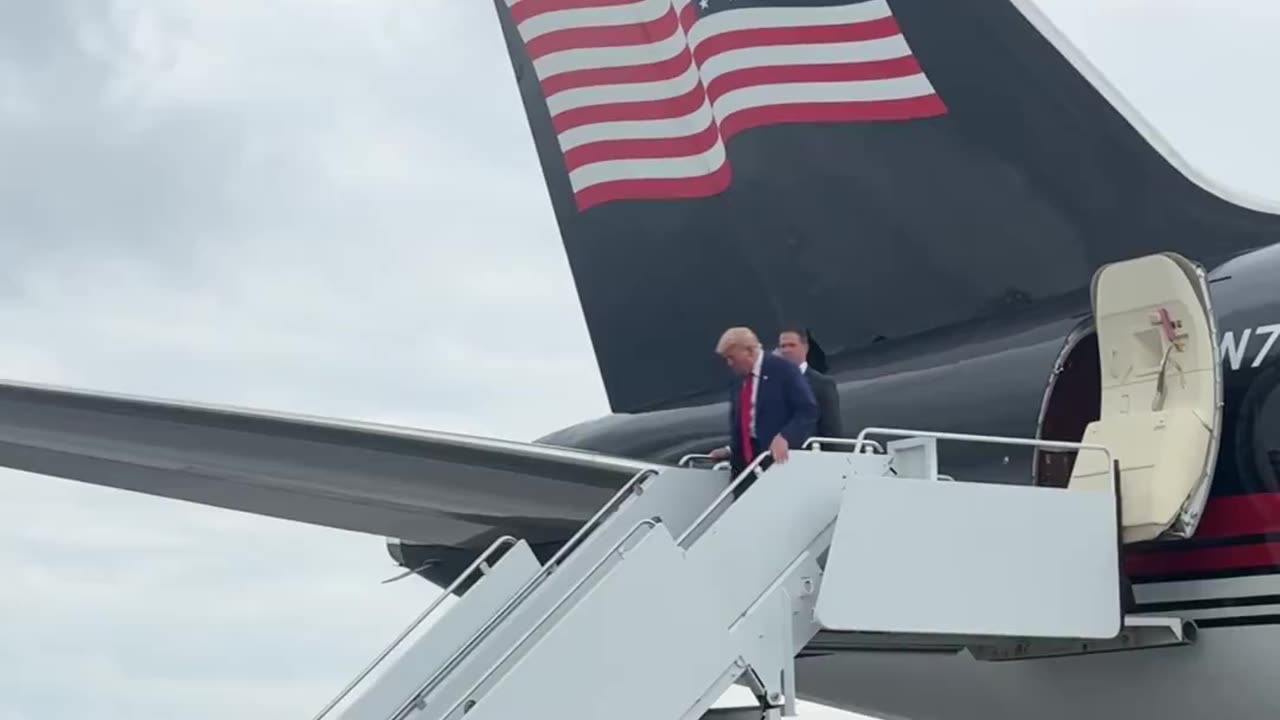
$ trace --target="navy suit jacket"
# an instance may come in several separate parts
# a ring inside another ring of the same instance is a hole
[[[798,367],[789,361],[771,354],[764,354],[756,400],[755,438],[760,447],[753,447],[753,456],[767,450],[774,437],[780,433],[786,438],[789,447],[798,448],[810,437],[815,435],[819,411],[813,392]],[[730,449],[735,460],[741,458],[741,448],[738,417],[739,400],[743,378],[731,385],[729,418],[730,430]]]

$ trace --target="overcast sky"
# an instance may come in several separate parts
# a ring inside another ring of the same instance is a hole
[[[0,377],[385,421],[524,440],[608,410],[490,1],[469,0],[0,0]],[[379,581],[397,572],[379,539],[0,470],[0,720],[309,717],[437,592],[415,578],[383,586]],[[1205,3],[1186,0],[1043,0],[1050,14],[1192,163],[1225,184],[1280,201],[1280,143],[1276,142],[1279,5],[1266,1]],[[813,709],[807,720],[853,716]]]

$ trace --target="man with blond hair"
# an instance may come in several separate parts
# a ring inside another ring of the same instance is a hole
[[[789,448],[801,446],[805,440],[815,434],[818,410],[814,395],[797,366],[783,358],[764,352],[756,334],[748,327],[731,327],[723,333],[716,347],[716,352],[741,379],[732,386],[729,405],[730,444],[711,452],[712,457],[718,460],[729,458],[733,476],[737,476],[761,453],[768,450],[774,462],[787,462]],[[744,491],[747,481],[738,487],[738,492]]]

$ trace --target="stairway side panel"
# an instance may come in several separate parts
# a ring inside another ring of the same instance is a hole
[[[849,479],[817,605],[817,620],[832,630],[965,635],[1095,638],[1113,638],[1121,629],[1117,511],[1114,493],[965,482],[936,482],[909,478],[860,476]]]
[[[834,521],[839,510],[844,480],[858,456],[842,453],[792,451],[790,459],[786,464],[775,464],[747,489],[688,550],[688,561],[703,573],[720,572],[725,581],[715,589],[726,610],[742,612]],[[883,466],[883,456],[863,456],[865,462]]]
[[[487,670],[499,661],[507,651],[517,643],[531,625],[550,611],[570,592],[580,579],[594,567],[641,522],[654,517],[673,518],[683,527],[727,486],[725,474],[710,470],[669,468],[648,479],[594,530],[518,605],[489,634],[456,671],[442,681],[429,698],[429,707],[443,711],[457,702],[472,686],[476,672]]]
[[[677,717],[735,661],[723,620],[705,588],[711,587],[716,579],[694,576],[668,532],[659,526],[626,552],[625,560],[589,587],[570,612],[526,646],[515,649],[519,658],[495,674],[493,686],[472,696],[479,702],[466,716],[467,720],[508,720],[519,717],[554,717],[558,720],[648,720]],[[572,678],[568,694],[555,691],[566,687],[565,678]]]
[[[520,541],[509,550],[494,567],[446,610],[440,611],[438,618],[428,618],[419,632],[421,636],[411,642],[401,654],[389,656],[375,672],[381,673],[341,716],[342,720],[385,720],[415,695],[438,669],[541,568],[526,541]]]

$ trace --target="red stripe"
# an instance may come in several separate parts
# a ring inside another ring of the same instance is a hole
[[[708,151],[722,138],[749,128],[783,123],[900,120],[945,114],[947,108],[935,94],[924,97],[891,101],[807,102],[748,109],[733,114],[718,127],[713,123],[696,133],[676,138],[600,141],[574,148],[563,155],[569,170],[609,160],[688,157]],[[725,73],[710,84],[709,92],[700,85],[678,97],[654,101],[611,103],[567,110],[552,118],[557,133],[600,122],[660,120],[682,117],[697,111],[709,95],[716,98],[739,88],[795,82],[840,82],[905,77],[922,72],[917,61],[910,56],[882,61],[746,68]],[[547,97],[572,89],[630,83],[670,81],[681,77],[696,62],[701,63],[721,53],[742,48],[866,41],[899,35],[897,20],[890,17],[863,22],[783,28],[757,28],[729,31],[704,39],[693,53],[686,50],[670,59],[622,68],[586,68],[541,79],[541,86]],[[577,48],[644,46],[694,26],[698,17],[692,4],[686,4],[678,14],[673,8],[655,21],[604,27],[574,28],[550,32],[526,44],[531,59]],[[732,176],[727,160],[717,170],[696,178],[666,179],[633,179],[599,183],[574,194],[579,210],[618,199],[661,199],[707,197],[728,188]],[[620,6],[632,3],[615,0],[524,0],[512,11],[518,22],[543,13],[572,8]]]
[[[700,66],[709,58],[724,52],[743,48],[782,45],[802,45],[849,42],[877,39],[895,36],[900,33],[896,20],[891,16],[870,21],[833,25],[807,26],[776,28],[758,28],[730,31],[708,37],[698,44],[693,54]]]
[[[570,28],[549,32],[533,39],[526,43],[527,52],[533,60],[561,51],[590,48],[641,46],[667,40],[679,31],[679,21],[674,8],[669,8],[661,17],[650,21],[619,25]]]
[[[682,28],[687,34],[698,20],[697,13],[693,4],[696,0],[692,0],[682,8],[680,15],[680,23]]]
[[[941,99],[933,94],[915,98],[880,101],[781,104],[747,109],[732,114],[721,121],[721,134],[726,140],[741,131],[762,126],[786,123],[813,123],[903,120],[930,117],[945,114],[947,110]]]
[[[912,55],[888,60],[850,63],[778,66],[749,68],[727,72],[715,78],[708,86],[708,94],[713,102],[728,92],[746,87],[773,84],[804,82],[838,82],[897,78],[920,74],[922,71],[918,62]]]
[[[509,8],[514,22],[518,24],[532,17],[551,12],[570,9],[580,9],[619,6],[635,4],[643,0],[522,0]]]
[[[1272,566],[1280,564],[1280,543],[1269,542],[1247,545],[1127,554],[1124,559],[1125,572],[1132,578],[1212,571]]]
[[[1169,575],[1280,565],[1280,542],[1264,542],[1222,547],[1179,547],[1178,541],[1170,541],[1157,548],[1128,551],[1125,556],[1126,571],[1134,576]],[[1224,539],[1280,532],[1280,493],[1257,493],[1233,496],[1211,497],[1206,504],[1204,513],[1193,539]]]
[[[1211,497],[1207,503],[1204,514],[1195,534],[1196,538],[1221,538],[1280,532],[1280,493],[1257,493],[1234,496]]]
[[[656,100],[590,105],[561,112],[552,118],[552,124],[557,133],[562,133],[570,129],[584,125],[606,122],[671,119],[683,117],[695,112],[704,104],[706,96],[704,87],[697,83],[691,90],[679,96]]]
[[[564,72],[544,78],[540,83],[544,93],[548,98],[559,92],[585,87],[660,81],[673,79],[684,74],[692,66],[692,55],[686,47],[677,55],[669,59],[641,65],[588,69]]]
[[[697,198],[708,197],[725,191],[733,177],[727,161],[713,172],[693,178],[641,180],[618,180],[584,188],[574,195],[579,211],[613,200],[670,200],[678,198]]]
[[[680,158],[702,154],[713,148],[719,139],[719,132],[714,122],[700,132],[685,136],[671,138],[619,140],[595,142],[576,147],[565,153],[565,162],[570,171],[592,163],[615,160],[665,158]]]

